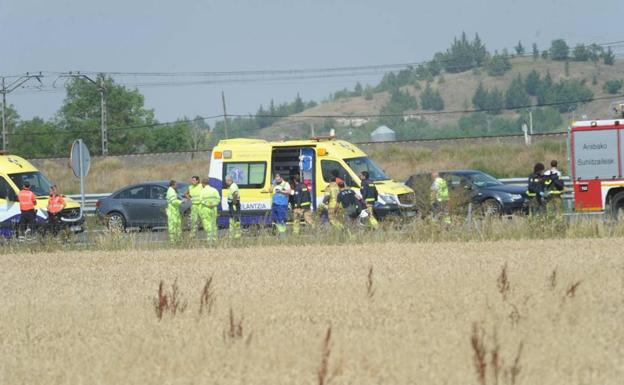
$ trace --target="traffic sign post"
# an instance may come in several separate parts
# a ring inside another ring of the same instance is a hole
[[[80,178],[80,184],[81,204],[80,217],[82,217],[85,205],[85,178],[88,174],[90,167],[90,162],[91,158],[89,150],[82,139],[77,139],[72,146],[70,156],[70,164],[73,171],[74,175]]]

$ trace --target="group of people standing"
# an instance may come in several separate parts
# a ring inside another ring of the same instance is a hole
[[[20,209],[20,219],[18,223],[18,238],[21,239],[29,235],[35,235],[37,231],[37,208],[36,210],[37,201],[35,193],[31,190],[29,181],[25,181],[18,195],[18,201]],[[49,193],[47,207],[47,226],[45,227],[46,233],[56,236],[59,231],[61,223],[61,211],[65,208],[66,204],[56,185],[52,185],[49,189]]]
[[[166,196],[167,205],[166,210],[168,221],[168,228],[169,238],[171,242],[180,242],[182,237],[182,216],[180,212],[180,206],[184,200],[191,200],[191,205],[190,213],[191,225],[190,234],[191,238],[196,238],[197,234],[197,229],[200,222],[207,235],[207,239],[210,244],[216,242],[218,229],[217,224],[218,212],[217,208],[221,201],[219,191],[210,185],[208,179],[200,180],[199,176],[193,176],[189,187],[180,198],[177,189],[177,184],[175,180],[170,181]],[[232,237],[236,238],[240,237],[240,196],[238,188],[229,175],[226,179],[226,183],[229,189],[229,196],[228,200],[229,204],[231,217],[230,224],[230,233]]]

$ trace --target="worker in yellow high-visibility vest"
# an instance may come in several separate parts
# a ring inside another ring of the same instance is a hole
[[[449,192],[446,180],[441,177],[438,172],[433,172],[432,175],[433,182],[431,187],[432,209],[434,216],[434,221],[442,217],[442,221],[450,225],[451,221],[449,210]]]
[[[169,240],[172,242],[181,242],[181,221],[180,206],[182,202],[177,193],[176,180],[171,180],[166,194],[166,198],[167,204],[166,211],[168,223],[168,230]]]
[[[210,244],[214,244],[216,242],[218,233],[217,222],[218,212],[217,208],[221,200],[219,193],[216,189],[209,185],[208,178],[201,181],[203,186],[200,196],[201,212],[201,217],[204,230],[206,233],[207,239]]]
[[[229,234],[230,238],[236,239],[241,237],[240,222],[241,207],[240,196],[240,191],[237,184],[234,182],[232,177],[228,175],[225,181],[228,188],[228,197],[227,199],[229,211]]]
[[[191,183],[184,195],[186,198],[191,200],[192,206],[191,204],[190,217],[191,221],[190,236],[191,238],[195,238],[197,233],[197,229],[199,224],[201,220],[201,212],[200,197],[203,187],[200,181],[199,176],[191,176]]]

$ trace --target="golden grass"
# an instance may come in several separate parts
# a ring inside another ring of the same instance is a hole
[[[530,173],[535,162],[540,161],[548,163],[551,159],[559,159],[562,170],[566,170],[566,148],[564,140],[545,140],[528,147],[522,144],[487,142],[475,144],[460,143],[443,145],[436,148],[431,148],[413,144],[388,145],[382,144],[361,146],[392,178],[403,182],[410,175],[425,171],[471,168],[480,169],[491,173],[498,177],[509,177],[526,176]],[[152,155],[146,158],[119,157],[95,158],[86,181],[86,189],[88,193],[98,193],[113,192],[128,184],[148,181],[173,179],[188,181],[192,175],[207,176],[210,161],[205,153],[196,160],[172,160],[170,155]],[[45,160],[34,162],[54,183],[58,184],[63,192],[69,194],[79,192],[79,182],[65,162]]]
[[[3,272],[0,327],[0,383],[13,384],[164,384],[215,383],[226,384],[321,384],[346,384],[411,383],[434,384],[512,384],[543,384],[619,384],[624,376],[624,308],[622,302],[624,267],[624,239],[549,240],[453,243],[384,243],[353,246],[280,246],[239,249],[209,249],[103,252],[68,252],[2,255],[0,265]],[[184,312],[165,313],[159,322],[153,307],[161,279],[167,293],[177,278],[179,303],[189,303]],[[199,312],[208,278],[213,277],[209,290],[214,301],[212,312]],[[506,297],[501,296],[501,269],[506,266]],[[483,380],[478,379],[478,368],[483,366]],[[482,350],[480,362],[473,347]]]

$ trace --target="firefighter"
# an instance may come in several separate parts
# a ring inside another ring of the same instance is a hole
[[[367,218],[369,226],[373,229],[378,229],[378,222],[374,215],[374,205],[378,198],[378,193],[376,187],[370,179],[368,171],[362,171],[360,174],[361,186],[360,193],[364,204],[365,212],[363,216]]]
[[[438,220],[441,215],[443,223],[450,224],[451,222],[449,208],[449,192],[446,180],[441,177],[438,172],[433,172],[432,175],[433,182],[431,186],[432,210],[434,220]]]
[[[294,175],[294,188],[292,192],[293,200],[293,234],[299,234],[300,230],[300,224],[301,220],[305,220],[306,226],[313,227],[311,208],[311,196],[309,188],[305,183],[301,182],[299,175]]]
[[[545,190],[545,180],[544,175],[545,166],[541,163],[535,163],[533,172],[528,179],[528,189],[526,194],[530,199],[529,208],[531,213],[533,214],[542,213],[544,206],[544,199],[549,196],[549,192]]]
[[[180,206],[182,202],[177,193],[177,185],[175,180],[171,180],[167,191],[166,198],[167,204],[166,211],[168,222],[168,233],[170,242],[180,242],[182,229],[181,226],[181,221]]]
[[[359,217],[361,210],[359,203],[359,199],[354,190],[346,187],[344,182],[339,182],[338,186],[340,189],[336,199],[336,206],[334,209],[335,216],[345,223],[352,223]]]
[[[207,240],[210,245],[216,243],[218,230],[217,226],[218,210],[217,208],[221,200],[219,193],[215,188],[209,185],[209,179],[203,179],[202,184],[203,186],[200,197],[201,207],[201,216],[202,224],[207,236]]]
[[[190,199],[192,204],[190,214],[191,222],[190,237],[195,238],[197,234],[197,230],[198,226],[201,221],[201,211],[200,198],[201,192],[203,188],[200,182],[199,176],[191,176],[191,183],[184,195],[188,199]]]
[[[545,192],[548,192],[548,198],[545,202],[548,211],[552,211],[557,215],[562,214],[563,208],[563,202],[562,198],[565,188],[565,184],[561,177],[562,176],[561,172],[557,168],[558,164],[557,160],[553,160],[550,162],[551,168],[544,172],[544,188]]]
[[[328,185],[325,189],[325,194],[323,200],[324,205],[326,206],[327,212],[328,220],[330,224],[333,228],[338,229],[342,228],[342,225],[338,218],[336,214],[337,204],[337,197],[340,191],[339,185],[336,181],[336,177],[332,176]]]
[[[228,175],[226,178],[226,186],[228,186],[229,195],[228,196],[228,206],[230,219],[229,222],[229,234],[230,238],[236,239],[241,237],[240,223],[240,213],[241,209],[240,196],[240,192],[238,187],[236,183],[234,182],[232,177]]]
[[[25,181],[21,190],[18,195],[18,199],[21,213],[18,225],[18,237],[24,237],[28,231],[33,234],[35,233],[36,219],[36,196],[30,189],[30,182]]]
[[[280,174],[276,174],[269,192],[272,192],[272,203],[271,216],[273,223],[275,223],[279,236],[285,235],[286,229],[286,222],[288,214],[288,207],[291,188],[289,183],[283,180]]]
[[[57,236],[61,221],[61,211],[65,208],[66,204],[62,195],[59,194],[57,186],[54,185],[49,188],[49,196],[47,208],[48,216],[48,225],[51,232],[53,236]]]

